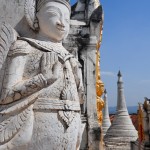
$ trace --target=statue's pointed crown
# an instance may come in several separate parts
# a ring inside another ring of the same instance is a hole
[[[67,6],[69,9],[69,11],[71,7],[70,4],[70,0],[36,0],[36,7],[38,12],[42,6],[47,2],[56,2],[61,3]]]

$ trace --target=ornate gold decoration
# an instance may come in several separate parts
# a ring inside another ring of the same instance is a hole
[[[98,121],[101,126],[103,118],[102,110],[104,107],[104,102],[102,98],[101,97],[104,92],[104,85],[102,81],[101,82],[100,73],[100,53],[99,51],[101,43],[102,37],[102,22],[100,25],[100,39],[98,43],[97,44],[96,60],[96,88],[97,104],[97,111]]]
[[[138,132],[139,142],[142,142],[145,138],[144,134],[143,121],[143,105],[141,104],[139,104],[138,118]]]

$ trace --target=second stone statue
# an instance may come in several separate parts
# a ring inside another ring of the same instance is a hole
[[[25,5],[25,16],[28,23],[36,35],[34,39],[32,38],[20,37],[18,33],[7,24],[3,24],[0,34],[0,53],[0,83],[2,83],[0,86],[0,144],[0,150],[75,150],[80,148],[81,134],[80,101],[83,101],[84,90],[82,80],[81,66],[76,58],[67,51],[62,45],[62,40],[67,36],[69,31],[70,11],[70,3],[66,0],[26,0]]]

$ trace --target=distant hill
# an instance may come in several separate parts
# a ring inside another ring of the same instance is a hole
[[[139,106],[129,106],[127,107],[129,114],[137,113],[138,107]],[[115,114],[116,112],[116,107],[109,107],[109,114]]]

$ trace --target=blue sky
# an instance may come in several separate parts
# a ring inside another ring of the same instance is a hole
[[[100,50],[101,54],[101,77],[104,83],[108,93],[109,106],[116,106],[117,100],[117,75],[119,68],[121,71],[123,76],[124,86],[126,101],[128,106],[133,106],[138,105],[138,102],[143,102],[145,97],[150,98],[150,38],[150,0],[101,0],[101,4],[103,5],[104,13],[104,25],[102,45]]]

